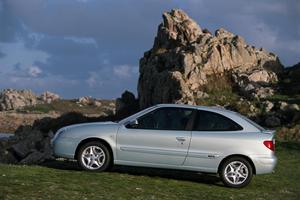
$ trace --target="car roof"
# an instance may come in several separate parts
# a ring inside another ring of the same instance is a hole
[[[232,114],[236,114],[237,113],[229,110],[226,110],[226,109],[222,107],[212,106],[199,106],[195,105],[179,104],[158,104],[154,106],[161,107],[173,107],[184,108],[199,109],[208,111],[217,112],[221,112],[228,113],[228,112]]]
[[[205,106],[201,106],[182,104],[157,104],[155,105],[147,108],[141,111],[122,120],[118,123],[123,123],[135,118],[148,112],[150,112],[155,109],[158,108],[172,107],[173,108],[188,108],[198,110],[203,110],[213,112],[224,115],[234,121],[243,126],[244,130],[242,131],[248,131],[252,132],[261,131],[258,127],[259,126],[254,125],[255,123],[238,113],[233,111],[227,110],[226,109],[222,107]]]

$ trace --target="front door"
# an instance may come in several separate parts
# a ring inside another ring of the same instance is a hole
[[[120,127],[117,136],[117,160],[132,163],[142,163],[150,165],[153,164],[178,165],[182,165],[186,158],[191,136],[191,132],[188,127],[192,118],[193,110],[191,109],[168,107],[158,108],[157,109],[137,118],[135,124],[126,124]]]

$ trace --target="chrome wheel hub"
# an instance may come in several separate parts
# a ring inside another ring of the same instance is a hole
[[[239,161],[234,161],[230,163],[225,167],[224,176],[225,174],[225,179],[230,183],[236,185],[242,184],[247,178],[249,173],[248,168],[245,164]]]
[[[81,160],[84,166],[89,169],[94,170],[96,170],[102,167],[105,161],[105,154],[103,150],[100,147],[96,146],[87,146],[89,147],[85,148],[81,156]]]

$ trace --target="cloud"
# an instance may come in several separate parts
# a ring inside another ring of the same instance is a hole
[[[85,82],[87,83],[88,87],[87,86],[88,95],[95,96],[99,96],[103,98],[101,94],[105,93],[107,97],[117,97],[121,95],[125,90],[129,90],[136,93],[136,88],[138,76],[137,75],[138,71],[138,66],[133,66],[126,64],[118,65],[111,67],[110,65],[104,66],[98,70],[89,72],[87,78],[86,76]]]
[[[88,78],[86,80],[87,83],[90,88],[94,88],[100,85],[103,85],[103,83],[100,78],[100,76],[96,73],[98,72],[90,72]]]
[[[15,70],[15,66],[16,64],[21,65],[19,69],[23,69],[23,70],[29,66],[34,66],[36,61],[37,62],[42,63],[46,63],[48,58],[50,57],[50,55],[40,50],[27,48],[24,43],[20,40],[12,43],[0,43],[1,50],[6,53],[5,57],[0,58],[0,69],[2,73],[6,73],[8,74]]]
[[[114,75],[118,76],[120,78],[129,78],[137,74],[137,69],[139,68],[135,66],[123,65],[118,65],[113,67],[113,71]]]
[[[64,39],[70,40],[76,43],[81,44],[86,44],[91,45],[89,44],[96,46],[94,47],[98,48],[98,45],[95,39],[90,37],[77,37],[71,36],[73,37],[64,37]]]
[[[30,66],[28,70],[28,74],[32,77],[38,77],[42,72],[42,70],[37,66]]]

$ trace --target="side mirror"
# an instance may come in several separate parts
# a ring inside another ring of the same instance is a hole
[[[138,128],[138,121],[139,120],[135,119],[131,121],[124,126],[127,128]]]

